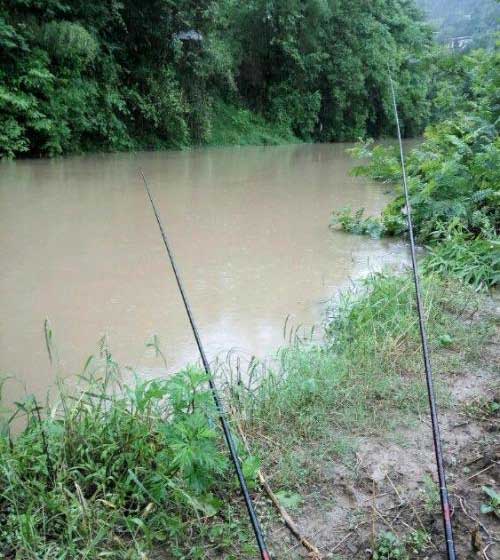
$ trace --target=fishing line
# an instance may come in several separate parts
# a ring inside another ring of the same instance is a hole
[[[404,153],[395,89],[389,65],[388,70],[400,152],[406,210],[411,252],[412,265],[421,340],[431,418],[434,447],[439,483],[439,488],[443,521],[446,540],[447,555],[449,560],[456,560],[456,554],[451,519],[451,509],[448,494],[438,414],[433,379],[432,369],[423,309],[421,291],[416,254],[413,223]]]
[[[204,369],[208,376],[208,381],[220,419],[225,439],[229,449],[230,457],[235,469],[241,490],[243,495],[262,560],[270,560],[270,556],[265,541],[262,529],[258,520],[237,453],[235,442],[228,424],[223,404],[221,400],[214,382],[210,366],[205,353],[189,302],[185,293],[178,269],[157,209],[144,174],[141,169],[140,173],[156,219],[170,262],[184,305],[200,355]]]

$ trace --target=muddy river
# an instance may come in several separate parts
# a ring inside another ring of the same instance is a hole
[[[288,315],[290,324],[308,327],[321,321],[327,300],[352,280],[387,263],[401,263],[406,252],[402,244],[329,232],[330,210],[344,206],[365,207],[369,213],[377,213],[389,198],[386,187],[348,176],[353,163],[346,151],[347,144],[214,149],[176,152],[81,156],[54,160],[29,160],[0,163],[0,374],[16,376],[17,382],[7,384],[7,400],[16,397],[25,390],[43,395],[56,376],[48,361],[43,332],[44,319],[50,319],[59,358],[59,373],[66,375],[77,374],[104,334],[117,361],[147,375],[164,373],[164,367],[145,343],[157,333],[170,371],[198,357],[159,233],[138,173],[141,167],[147,176],[164,221],[210,358],[234,348],[244,356],[272,354],[283,341],[283,325]]]

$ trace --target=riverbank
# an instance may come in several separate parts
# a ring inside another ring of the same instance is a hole
[[[289,360],[283,360],[284,371],[291,372],[291,383],[284,381],[258,416],[254,411],[246,426],[254,444],[269,461],[264,470],[277,488],[285,487],[292,514],[302,534],[318,547],[324,558],[363,558],[394,559],[441,558],[444,550],[430,424],[417,327],[411,302],[413,296],[410,279],[391,275],[368,280],[367,293],[349,304],[352,311],[346,314],[341,303],[329,332],[335,342],[325,348],[291,348]],[[497,438],[499,426],[499,308],[497,303],[458,284],[426,278],[424,290],[440,412],[450,491],[455,510],[453,519],[459,557],[487,554],[493,559],[499,550],[494,538],[500,527],[496,515],[482,512],[482,506],[491,502],[484,489],[497,491],[499,479]],[[277,558],[302,558],[308,556],[282,526],[275,524],[273,532]]]
[[[236,411],[253,451],[250,457],[240,445],[244,468],[276,558],[303,557],[299,546],[289,538],[256,482],[259,466],[304,533],[327,555],[334,551],[341,558],[363,558],[367,547],[382,549],[389,540],[394,554],[378,558],[404,558],[403,543],[410,558],[428,557],[440,541],[426,400],[410,276],[377,273],[354,290],[348,290],[331,312],[325,331],[325,342],[319,345],[298,340],[281,350],[271,365],[253,365],[246,384],[228,386],[226,397]],[[59,406],[41,410],[41,426],[34,401],[24,403],[17,413],[28,415],[28,428],[12,441],[4,430],[0,446],[0,552],[7,558],[57,557],[94,558],[104,554],[110,558],[255,558],[252,535],[222,441],[204,375],[190,368],[168,380],[141,381],[125,388],[108,348],[87,363],[79,393],[62,391]],[[460,490],[465,510],[493,532],[495,517],[475,511],[483,497],[480,487],[498,474],[490,446],[498,425],[498,378],[493,376],[498,358],[491,346],[499,321],[488,311],[487,297],[457,283],[428,276],[424,282],[424,295],[445,432],[446,456],[452,471],[452,493]],[[469,527],[460,513],[456,536],[463,547],[470,542]],[[487,470],[469,480],[470,494],[463,494],[464,479],[483,468]],[[488,546],[487,534],[479,531],[484,546]],[[46,437],[49,461],[43,448]],[[398,539],[382,534],[388,530]]]

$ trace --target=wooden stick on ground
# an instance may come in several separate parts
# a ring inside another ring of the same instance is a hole
[[[301,534],[297,526],[286,510],[282,506],[278,498],[274,493],[261,470],[259,469],[257,473],[259,481],[264,490],[272,502],[282,518],[285,525],[295,537],[309,553],[309,558],[312,560],[323,560],[323,557],[317,547]],[[251,453],[249,445],[240,423],[236,418],[234,411],[232,411],[238,432],[243,442],[248,453]]]

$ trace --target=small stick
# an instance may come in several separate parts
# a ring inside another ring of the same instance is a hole
[[[311,560],[322,560],[323,558],[318,548],[305,537],[301,534],[299,529],[291,517],[281,504],[278,498],[273,491],[268,483],[266,478],[260,468],[257,473],[258,478],[261,485],[281,516],[285,525],[299,542],[302,544],[305,549],[309,551]],[[248,453],[251,453],[248,441],[239,421],[235,418],[235,422],[237,430],[241,438]]]
[[[344,542],[354,533],[350,532],[340,541],[335,546],[330,552],[332,553],[339,549]]]
[[[495,464],[490,464],[490,465],[486,467],[472,475],[467,478],[466,481],[472,480],[474,478],[487,471],[493,467],[494,465]]]

